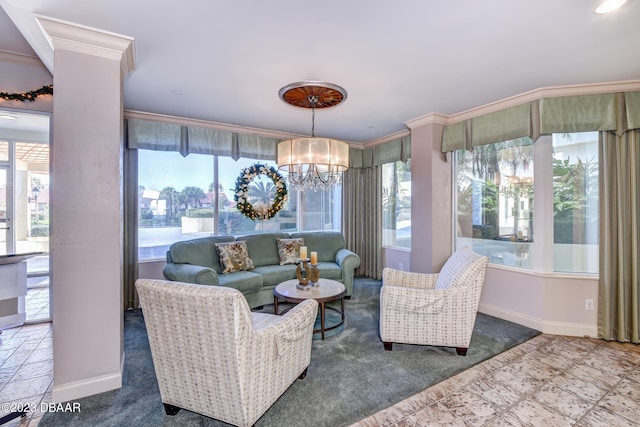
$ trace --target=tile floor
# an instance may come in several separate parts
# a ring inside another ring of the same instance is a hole
[[[47,322],[2,330],[0,337],[0,417],[6,415],[12,404],[22,404],[26,403],[39,407],[42,402],[51,402],[51,389],[53,381],[53,347],[52,326],[51,322]],[[27,417],[17,418],[6,423],[2,427],[25,426],[37,426],[43,413],[39,411],[28,412]]]
[[[586,426],[610,427],[640,426],[640,346],[586,338],[541,335],[514,348],[427,389],[422,392],[356,423],[351,427],[414,426]]]
[[[27,323],[50,320],[49,303],[49,286],[44,287],[29,287],[27,290],[27,294],[25,298],[25,305],[26,321]]]
[[[640,426],[640,346],[592,339],[547,335],[543,334],[480,364],[352,425],[352,427],[413,426],[589,426]],[[38,405],[50,401],[53,378],[52,355],[52,323],[42,323],[4,330],[0,337],[0,403],[27,402]],[[4,426],[38,426],[42,412],[37,411],[8,422]]]

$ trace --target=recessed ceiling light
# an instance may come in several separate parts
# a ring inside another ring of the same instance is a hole
[[[602,14],[608,13],[613,11],[621,7],[626,1],[627,0],[603,0],[598,6],[595,10],[595,13]]]
[[[10,120],[16,120],[17,118],[17,117],[7,114],[0,113],[0,118]]]
[[[174,90],[171,92],[175,95],[182,95],[183,92],[180,90]]]

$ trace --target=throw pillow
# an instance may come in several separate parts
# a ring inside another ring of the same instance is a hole
[[[302,238],[283,239],[277,238],[277,243],[280,261],[280,265],[291,264],[295,264],[299,258],[300,252],[300,247],[304,245],[304,239]]]
[[[232,242],[214,243],[219,256],[222,269],[222,273],[226,274],[237,271],[250,270],[255,269],[253,262],[249,256],[246,241],[236,241]]]

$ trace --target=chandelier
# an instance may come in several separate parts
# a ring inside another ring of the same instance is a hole
[[[326,108],[338,105],[346,99],[346,91],[342,88],[331,83],[310,81],[304,81],[285,86],[279,92],[280,99],[289,104],[299,107],[312,109],[312,118],[311,137],[297,138],[280,142],[277,148],[277,161],[279,169],[288,172],[289,186],[293,189],[329,190],[341,184],[342,172],[348,169],[349,159],[349,147],[347,143],[338,140],[326,138],[319,138],[315,136],[315,110],[319,108]]]

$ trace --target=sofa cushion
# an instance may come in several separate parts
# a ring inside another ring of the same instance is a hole
[[[300,255],[300,247],[304,245],[304,239],[300,238],[284,239],[276,238],[279,253],[280,265],[292,264],[296,264],[298,259]]]
[[[213,237],[206,237],[172,243],[169,249],[172,262],[179,264],[189,264],[212,268],[218,273],[222,273],[222,269],[217,251],[215,247],[215,243],[222,242],[230,242],[236,239],[232,236],[217,236]]]
[[[342,281],[342,270],[340,266],[333,262],[320,262],[317,267],[320,273],[320,277],[322,278],[335,280]]]
[[[290,234],[291,238],[303,238],[307,247],[309,252],[314,251],[318,252],[318,262],[335,262],[338,250],[344,248],[345,246],[344,238],[341,232],[332,232],[322,231],[320,232],[310,232],[292,233]]]
[[[275,265],[279,265],[280,261],[276,238],[289,238],[288,233],[264,233],[237,237],[236,241],[246,241],[249,253],[255,266]]]
[[[296,279],[296,265],[289,264],[281,266],[279,265],[264,266],[256,267],[257,268],[253,271],[263,276],[263,286],[275,286],[287,280]]]
[[[216,243],[215,246],[219,256],[222,267],[222,273],[226,274],[234,272],[250,270],[254,269],[254,264],[250,257],[247,249],[247,245],[245,241],[236,241],[232,242]]]
[[[252,271],[239,271],[232,274],[222,274],[218,276],[219,284],[221,286],[231,287],[237,289],[242,292],[254,291],[262,288],[263,282],[263,276]]]

